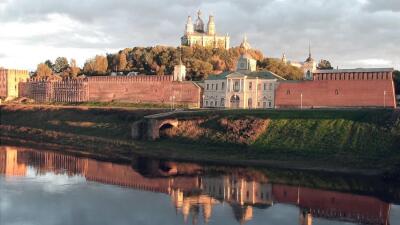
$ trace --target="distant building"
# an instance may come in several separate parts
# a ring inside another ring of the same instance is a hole
[[[189,46],[191,47],[197,45],[205,47],[219,48],[230,49],[230,38],[228,35],[222,36],[216,34],[216,28],[214,18],[211,14],[209,17],[209,20],[207,24],[207,30],[201,17],[201,11],[198,11],[198,16],[194,25],[192,22],[191,16],[189,16],[186,25],[184,34],[181,38],[181,45],[185,46]]]
[[[249,43],[247,39],[247,35],[245,35],[242,42],[241,43],[239,47],[245,49],[243,50],[247,50],[251,49],[251,45]]]
[[[256,71],[256,61],[250,56],[244,53],[239,59],[237,65],[237,70],[234,72],[228,72],[218,75],[210,75],[205,81],[204,92],[203,107],[222,108],[242,108],[246,109],[257,108],[274,108],[275,102],[275,90],[277,87],[277,82],[285,79],[269,71]]]
[[[282,62],[283,62],[292,66],[299,68],[303,70],[303,76],[304,80],[311,80],[313,79],[313,75],[312,75],[317,69],[317,62],[312,58],[311,51],[311,46],[309,46],[309,55],[307,59],[303,62],[289,61],[287,61],[286,56],[284,53],[282,56]]]
[[[18,87],[20,82],[24,82],[29,79],[29,73],[27,70],[23,70],[9,69],[0,68],[0,98],[14,98],[18,97],[19,93],[19,87]]]

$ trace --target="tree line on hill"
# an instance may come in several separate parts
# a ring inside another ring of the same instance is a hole
[[[64,57],[59,57],[53,62],[48,60],[38,65],[35,77],[47,79],[56,77],[60,78],[73,77],[84,74],[90,76],[106,75],[115,72],[126,74],[133,72],[140,74],[153,75],[157,75],[172,74],[174,68],[180,61],[187,67],[187,76],[188,80],[203,80],[210,74],[218,74],[227,71],[234,71],[236,67],[236,63],[241,54],[246,53],[252,56],[257,62],[257,67],[259,71],[267,70],[277,74],[289,80],[300,80],[303,76],[303,71],[299,68],[290,65],[283,62],[279,59],[265,57],[260,51],[252,49],[248,50],[238,47],[231,48],[227,50],[220,48],[210,48],[198,46],[194,47],[177,47],[156,46],[154,47],[137,47],[125,49],[113,54],[108,54],[105,56],[98,55],[93,58],[87,60],[82,68],[78,67],[74,58],[70,62]],[[319,69],[332,69],[329,61],[324,60],[319,63]]]

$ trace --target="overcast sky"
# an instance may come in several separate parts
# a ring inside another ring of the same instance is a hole
[[[203,19],[207,22],[209,13],[215,16],[217,33],[222,34],[230,33],[232,46],[238,46],[245,33],[253,47],[262,50],[267,57],[280,57],[284,51],[289,60],[305,60],[308,53],[308,43],[311,42],[313,56],[316,60],[329,59],[333,66],[343,68],[368,67],[394,67],[400,70],[400,0],[139,0],[0,0],[0,67],[35,69],[37,64],[47,59],[55,60],[56,56],[64,56],[68,58],[76,58],[80,66],[88,58],[95,55],[115,52],[126,47],[164,45],[179,46],[188,14],[195,18],[198,8],[203,12]]]

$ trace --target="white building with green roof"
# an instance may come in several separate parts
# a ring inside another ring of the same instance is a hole
[[[238,59],[237,68],[235,72],[227,72],[217,75],[211,75],[205,80],[203,102],[203,107],[210,108],[227,108],[238,109],[267,108],[274,108],[275,104],[275,91],[280,80],[285,80],[285,79],[269,71],[256,71],[256,61],[251,56],[244,54]]]

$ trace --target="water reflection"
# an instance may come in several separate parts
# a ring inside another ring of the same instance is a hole
[[[177,213],[181,214],[185,223],[197,224],[201,220],[208,223],[215,213],[215,208],[222,204],[230,204],[235,220],[241,224],[247,223],[255,217],[254,213],[255,209],[267,210],[275,205],[283,204],[295,206],[298,210],[298,224],[305,225],[311,225],[316,218],[327,219],[331,221],[348,222],[362,224],[390,224],[389,218],[391,210],[390,204],[377,198],[366,196],[278,184],[273,184],[269,182],[267,177],[261,173],[257,174],[248,173],[242,170],[233,170],[223,173],[213,172],[195,164],[167,162],[153,160],[137,159],[132,166],[99,161],[51,152],[22,149],[18,149],[11,147],[0,147],[0,171],[6,178],[27,176],[28,171],[32,169],[37,177],[50,173],[57,175],[80,176],[89,181],[132,188],[139,190],[163,193],[170,196],[171,201]]]

